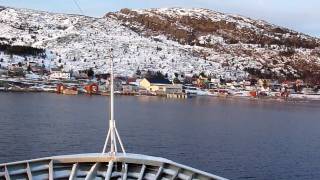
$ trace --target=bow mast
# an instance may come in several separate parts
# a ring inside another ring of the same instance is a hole
[[[113,61],[113,49],[110,50],[111,63],[110,82],[110,111],[109,128],[108,132],[104,146],[102,153],[106,153],[108,144],[109,144],[110,149],[108,153],[113,156],[115,156],[118,151],[117,146],[118,142],[119,143],[123,154],[125,154],[126,153],[120,137],[116,127],[114,116],[114,80]],[[110,140],[110,144],[109,142]]]

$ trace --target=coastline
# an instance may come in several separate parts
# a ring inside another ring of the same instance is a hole
[[[290,96],[286,99],[280,97],[270,96],[255,97],[243,96],[235,96],[229,95],[225,96],[211,95],[197,95],[187,96],[187,98],[170,98],[162,94],[160,95],[149,94],[129,93],[128,93],[119,92],[114,95],[120,96],[151,97],[158,97],[168,99],[188,99],[200,97],[221,99],[232,100],[232,99],[236,100],[240,100],[261,101],[267,101],[288,102],[305,102],[316,101],[320,101],[320,95],[311,95],[299,94],[300,96],[295,95],[291,97]],[[62,96],[84,96],[82,95],[89,96],[110,96],[108,95],[110,94],[106,93],[88,94],[88,93],[81,92],[77,94],[70,95],[66,94],[61,94],[59,93],[55,90],[43,90],[35,88],[18,88],[6,89],[0,88],[0,93],[47,93],[56,94]],[[316,96],[316,98],[312,97]],[[310,96],[310,98],[307,97]]]

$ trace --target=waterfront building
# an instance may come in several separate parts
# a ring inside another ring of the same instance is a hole
[[[58,68],[51,68],[51,72],[50,70],[51,74],[49,75],[49,79],[70,79],[71,77],[71,76],[70,72],[63,72]]]
[[[97,83],[92,83],[87,85],[84,87],[84,89],[85,93],[90,94],[97,94],[99,91],[99,87]]]
[[[72,75],[75,79],[80,79],[85,80],[83,79],[88,79],[88,76],[86,72],[84,71],[74,71]]]
[[[167,94],[181,94],[182,92],[182,84],[174,84],[170,85],[166,85],[164,88],[164,92]]]
[[[139,91],[139,87],[137,85],[133,84],[126,84],[128,85],[123,85],[122,88],[124,90],[122,90],[124,94],[131,93],[137,93]]]
[[[169,80],[165,79],[158,79],[148,78],[144,78],[144,79],[140,81],[140,87],[141,87],[149,91],[154,92],[159,91],[163,91],[165,90],[165,86],[172,84]]]
[[[160,95],[163,94],[173,94],[182,93],[182,84],[172,84],[169,80],[165,79],[154,79],[144,78],[144,79],[140,81],[140,87],[149,91]]]
[[[22,67],[16,66],[11,66],[8,71],[8,76],[13,77],[23,77],[25,74],[24,69]]]

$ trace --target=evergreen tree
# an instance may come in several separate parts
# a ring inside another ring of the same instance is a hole
[[[27,68],[27,71],[30,72],[31,70],[31,68],[30,63]]]
[[[136,72],[136,75],[140,76],[141,74],[141,70],[140,72],[139,67]]]
[[[203,77],[205,77],[203,78],[207,77],[205,73],[203,72],[202,72],[198,75]]]
[[[94,76],[94,72],[92,68],[90,68],[87,73],[88,77],[92,79]]]
[[[176,84],[181,84],[181,81],[176,77],[175,79],[174,77],[173,83]]]
[[[153,76],[153,74],[149,69],[144,76],[146,78],[152,78]]]
[[[165,79],[165,76],[159,71],[157,71],[155,77],[155,78],[160,80]]]

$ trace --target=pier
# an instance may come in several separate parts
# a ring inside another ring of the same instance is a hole
[[[166,94],[166,97],[169,99],[187,99],[188,98],[187,94],[183,93],[176,93],[172,94]]]

